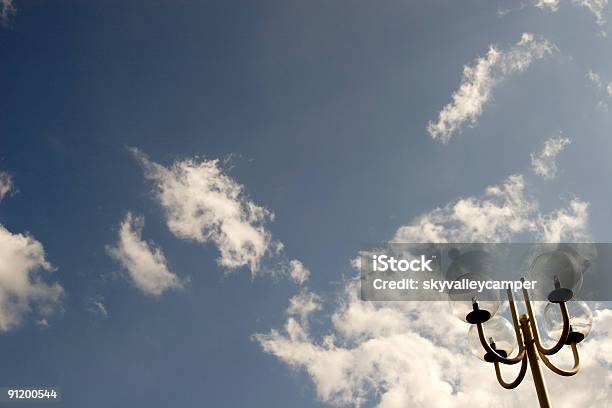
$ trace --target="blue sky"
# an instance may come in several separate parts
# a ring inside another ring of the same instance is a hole
[[[26,313],[21,324],[0,334],[0,347],[5,350],[0,385],[53,385],[62,388],[65,406],[121,406],[310,407],[330,404],[301,363],[292,368],[265,351],[252,335],[282,328],[289,299],[304,289],[282,277],[252,276],[247,266],[231,270],[219,266],[216,244],[179,238],[168,228],[165,210],[131,147],[136,147],[165,168],[186,159],[221,160],[224,174],[244,187],[244,198],[274,213],[264,228],[285,246],[283,260],[299,259],[311,272],[307,290],[322,296],[324,307],[312,328],[313,337],[335,330],[328,319],[346,290],[347,279],[355,274],[350,262],[364,244],[388,240],[420,215],[464,197],[480,197],[487,186],[499,185],[511,174],[524,174],[526,194],[536,196],[543,215],[564,207],[575,197],[589,204],[589,234],[598,242],[610,241],[611,118],[605,86],[612,81],[611,39],[602,34],[606,29],[587,8],[563,0],[556,11],[524,1],[501,17],[507,5],[495,2],[327,2],[63,1],[14,1],[15,10],[0,32],[0,169],[11,175],[15,189],[0,202],[0,223],[13,234],[28,233],[43,245],[47,260],[57,269],[43,278],[61,285],[65,294],[41,327],[36,310]],[[554,45],[554,51],[498,83],[474,125],[465,122],[446,144],[431,138],[426,129],[460,86],[464,66],[485,55],[492,44],[505,53],[518,43],[523,33],[534,33]],[[108,254],[128,211],[145,217],[142,239],[162,249],[169,268],[189,284],[153,297],[135,287],[124,268]],[[531,160],[553,136],[572,139],[558,157],[556,178],[545,181],[532,172]],[[375,406],[385,390],[373,387],[367,402]],[[109,316],[95,312],[95,302],[102,302]],[[586,76],[591,71],[600,75],[600,87]]]

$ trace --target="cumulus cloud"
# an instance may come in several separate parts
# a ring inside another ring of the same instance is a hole
[[[296,283],[300,285],[304,284],[309,278],[311,272],[305,267],[301,261],[297,260],[292,260],[289,265],[290,270],[289,271],[290,276],[292,280]]]
[[[523,175],[511,175],[500,185],[494,185],[486,188],[482,197],[470,197],[462,198],[447,205],[419,215],[409,224],[398,229],[392,242],[507,242],[521,234],[530,234],[544,242],[581,241],[588,236],[588,203],[575,198],[570,201],[567,208],[558,209],[548,213],[541,213],[537,199],[525,193],[526,185]]]
[[[531,154],[531,162],[533,171],[542,178],[547,179],[553,179],[558,171],[556,161],[557,155],[565,149],[565,147],[571,143],[570,139],[565,137],[551,137],[545,141],[543,149],[537,154]]]
[[[15,14],[16,10],[15,8],[12,0],[0,0],[0,24],[1,24],[5,26],[7,25],[10,18],[11,17]]]
[[[446,302],[364,302],[360,300],[359,279],[346,281],[329,318],[329,323],[319,336],[315,336],[310,328],[310,317],[323,310],[320,296],[304,291],[290,300],[284,328],[253,336],[265,352],[275,356],[294,369],[305,371],[312,379],[318,398],[327,403],[340,406],[375,406],[380,408],[478,406],[487,400],[487,406],[511,407],[532,405],[536,397],[532,386],[522,386],[521,392],[505,393],[500,390],[492,367],[474,358],[469,352],[466,337],[469,326],[453,317]],[[588,237],[588,204],[575,198],[567,206],[543,215],[539,210],[537,200],[527,194],[524,178],[520,175],[512,175],[499,185],[488,187],[481,196],[460,199],[421,215],[397,230],[392,242],[485,242],[510,241],[526,235],[542,242],[585,241]],[[581,344],[581,352],[589,367],[579,374],[570,394],[562,382],[557,379],[548,383],[555,406],[570,407],[581,405],[604,407],[608,404],[612,382],[608,370],[612,354],[601,352],[603,342],[608,350],[612,346],[601,337],[595,336]],[[612,311],[596,312],[596,324],[612,331]],[[583,390],[603,389],[597,394],[584,394]]]
[[[324,402],[344,406],[363,406],[374,396],[379,396],[377,407],[398,407],[467,406],[471,403],[484,400],[493,404],[505,400],[500,392],[493,393],[493,385],[476,379],[484,377],[484,364],[471,360],[466,351],[465,342],[466,327],[449,313],[445,306],[437,302],[397,302],[373,303],[360,301],[356,281],[347,285],[340,307],[331,315],[331,331],[320,339],[313,338],[306,325],[289,316],[283,330],[273,330],[269,333],[254,336],[265,351],[276,356],[296,369],[304,369],[312,378],[318,397]],[[469,376],[465,376],[465,367],[469,365],[472,369]]]
[[[41,243],[31,236],[23,234],[14,234],[0,224],[0,330],[6,331],[19,325],[30,311],[35,311],[43,315],[50,313],[58,305],[63,292],[62,287],[57,283],[46,283],[44,273],[51,273],[53,269],[52,265],[46,260],[44,248]]]
[[[107,247],[108,254],[119,263],[128,273],[134,285],[145,293],[151,295],[158,296],[167,290],[182,287],[182,283],[176,275],[169,270],[166,259],[161,249],[154,244],[144,241],[141,237],[144,224],[144,217],[128,213],[120,225],[118,242],[115,247]]]
[[[437,122],[430,121],[427,126],[427,130],[432,138],[446,142],[458,131],[465,122],[475,125],[486,103],[491,100],[493,89],[510,75],[525,71],[533,62],[553,52],[556,47],[544,38],[528,33],[523,33],[519,42],[506,51],[501,51],[492,45],[485,57],[477,58],[472,65],[464,66],[462,79],[458,89],[452,96],[452,101],[443,108],[439,115]]]
[[[510,407],[531,406],[537,398],[532,385],[523,385],[518,392],[503,392],[496,380],[493,367],[473,357],[468,350],[466,338],[468,326],[451,315],[446,304],[441,302],[362,302],[359,297],[359,284],[353,281],[348,284],[337,309],[330,316],[330,331],[318,338],[313,336],[306,323],[295,319],[289,311],[284,328],[255,336],[265,352],[276,356],[293,368],[306,371],[312,379],[318,398],[327,403],[340,406],[354,406],[371,405],[381,408],[482,406],[482,401],[486,401],[488,406]],[[560,377],[550,377],[548,383],[552,402],[559,407],[587,406],[607,408],[611,395],[612,379],[609,375],[612,345],[607,336],[612,332],[612,310],[601,310],[594,313],[594,323],[597,328],[593,335],[580,345],[583,368],[579,374],[572,378],[572,387],[568,388]],[[569,351],[565,350],[560,362],[569,367]],[[507,379],[517,370],[505,370]],[[529,375],[525,381],[531,381]]]
[[[282,244],[271,240],[271,234],[265,227],[266,222],[273,220],[274,216],[272,212],[256,204],[245,195],[243,186],[225,174],[218,160],[207,160],[189,159],[177,161],[168,168],[152,161],[138,149],[133,148],[131,151],[144,167],[146,177],[155,183],[155,195],[165,211],[168,229],[178,238],[204,243],[211,242],[216,246],[220,254],[217,260],[220,266],[230,269],[248,266],[253,276],[261,271],[261,261],[267,254],[276,254],[282,251]]]
[[[0,201],[9,193],[13,190],[13,183],[12,178],[10,174],[2,171],[0,171]]]

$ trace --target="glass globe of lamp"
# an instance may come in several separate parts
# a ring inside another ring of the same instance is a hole
[[[566,303],[570,320],[570,333],[565,344],[578,343],[584,339],[589,333],[591,329],[593,317],[590,308],[585,302],[578,300],[573,300]],[[558,305],[550,303],[544,308],[544,327],[548,336],[554,340],[559,339],[563,328],[563,318]]]
[[[534,300],[547,300],[552,303],[559,303],[568,301],[574,297],[582,285],[583,275],[583,269],[575,257],[571,253],[564,251],[556,250],[543,253],[533,261],[529,274],[529,280],[537,281],[533,292]]]
[[[457,250],[451,257],[453,261],[445,274],[452,284],[462,284],[461,288],[452,287],[448,292],[450,307],[454,315],[465,322],[472,324],[485,321],[494,316],[500,305],[500,294],[498,290],[486,289],[478,291],[478,283],[490,281],[493,274],[493,267],[494,263],[491,255],[484,251],[469,251],[461,254]],[[476,282],[475,290],[469,287],[471,281]]]
[[[452,313],[458,318],[468,323],[473,324],[486,321],[495,315],[501,305],[499,291],[489,290],[484,289],[481,293],[476,290],[465,289],[450,289],[448,292],[449,302]],[[474,274],[466,274],[455,281],[460,281],[464,279],[468,282],[473,281],[487,281],[489,278]]]
[[[489,345],[496,352],[503,357],[507,357],[512,353],[516,346],[516,337],[514,329],[512,325],[508,320],[501,316],[496,316],[482,324],[485,337]],[[468,332],[468,343],[471,353],[482,360],[489,362],[495,361],[495,357],[486,353],[480,341],[477,325],[472,325]]]

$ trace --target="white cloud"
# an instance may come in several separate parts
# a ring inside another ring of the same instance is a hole
[[[0,24],[4,25],[8,24],[10,17],[14,15],[16,11],[12,0],[0,0]]]
[[[355,282],[348,284],[341,304],[331,317],[332,331],[320,340],[313,339],[306,326],[289,316],[283,330],[255,336],[265,351],[278,357],[294,368],[304,369],[312,378],[319,398],[324,402],[345,406],[360,406],[379,395],[378,407],[402,407],[463,406],[485,400],[492,405],[503,400],[500,392],[492,393],[492,385],[475,381],[475,377],[482,378],[485,365],[467,356],[464,337],[467,328],[446,310],[446,306],[436,302],[399,302],[377,303],[361,302],[358,295],[358,286]],[[466,365],[472,368],[469,376],[463,376]],[[487,391],[493,399],[481,399]]]
[[[38,320],[37,319],[36,324],[43,328],[47,328],[51,326],[46,318],[43,318]]]
[[[45,257],[45,252],[42,244],[31,236],[22,234],[13,234],[0,224],[0,330],[5,331],[15,327],[21,323],[25,315],[34,310],[44,315],[50,313],[53,308],[57,306],[63,293],[62,287],[56,283],[50,284],[45,282],[42,272],[52,272],[53,268]]]
[[[590,80],[598,90],[602,91],[607,97],[612,97],[612,82],[604,83],[599,74],[589,70],[586,75],[586,78]]]
[[[100,315],[106,318],[108,317],[108,313],[105,306],[102,302],[98,301],[94,301],[93,305]]]
[[[2,171],[0,171],[0,201],[10,192],[14,189],[12,178],[10,174]]]
[[[573,0],[572,2],[575,6],[586,8],[592,13],[596,20],[596,24],[602,28],[607,22],[607,9],[609,1],[607,0]],[[560,2],[559,0],[534,0],[532,4],[536,7],[542,9],[546,9],[555,13],[559,8]],[[601,35],[605,37],[608,34],[602,30]]]
[[[109,317],[109,314],[105,306],[101,297],[95,297],[91,299],[91,303],[88,311],[95,315],[105,318],[105,319]]]
[[[553,52],[555,46],[541,37],[528,33],[523,33],[519,42],[504,53],[492,45],[485,57],[477,58],[471,66],[464,66],[462,79],[458,90],[453,94],[451,102],[445,106],[439,114],[438,121],[428,123],[427,130],[431,137],[446,142],[451,138],[454,133],[460,129],[464,122],[474,125],[481,114],[485,104],[491,100],[493,89],[506,78],[512,74],[521,72],[527,69],[534,60],[540,59]]]
[[[539,0],[535,1],[534,6],[539,8],[542,9],[547,9],[551,11],[557,11],[559,6],[559,0]]]
[[[600,75],[596,73],[591,70],[590,69],[586,75],[586,79],[587,77],[596,87],[600,89],[602,88],[602,84]]]
[[[533,170],[536,174],[545,179],[552,179],[556,176],[557,170],[556,158],[558,154],[564,150],[566,146],[571,143],[570,139],[565,137],[551,137],[545,141],[542,151],[537,154],[531,154],[531,162]]]
[[[147,156],[133,147],[132,152],[144,166],[146,178],[154,181],[156,197],[165,211],[167,224],[170,230],[176,237],[203,243],[210,242],[214,243],[220,253],[218,264],[224,268],[233,269],[245,266],[249,267],[253,276],[260,272],[261,261],[265,255],[282,251],[282,244],[271,241],[271,234],[265,227],[265,223],[273,219],[273,213],[249,200],[244,193],[244,187],[232,179],[223,172],[219,160],[208,160],[188,159],[175,162],[171,167],[167,168],[150,160]]]
[[[570,201],[568,208],[558,209],[547,214],[539,211],[538,201],[525,193],[526,184],[522,175],[511,175],[502,184],[488,187],[482,197],[472,197],[462,198],[445,206],[420,215],[409,224],[398,229],[392,241],[399,242],[492,242],[509,241],[520,234],[531,234],[544,242],[581,241],[588,236],[588,204],[576,198]]]
[[[134,285],[147,294],[157,296],[169,289],[182,288],[182,283],[176,275],[169,270],[166,259],[161,249],[152,243],[148,243],[141,238],[142,230],[144,226],[144,216],[134,216],[129,212],[120,226],[118,243],[116,247],[107,247],[107,251],[112,258],[119,262],[128,273]]]
[[[332,405],[360,407],[371,403],[380,408],[481,406],[484,400],[488,406],[508,407],[531,406],[536,398],[532,385],[527,384],[515,392],[503,392],[496,380],[492,366],[472,357],[467,346],[466,336],[469,326],[453,317],[446,302],[362,302],[359,295],[359,280],[345,282],[345,288],[336,301],[338,306],[330,315],[328,328],[319,338],[310,331],[309,317],[322,310],[320,296],[303,291],[290,300],[284,329],[257,334],[253,337],[266,352],[275,356],[296,370],[304,370],[312,379],[318,398]],[[508,241],[526,235],[545,242],[588,240],[588,205],[575,198],[568,206],[543,215],[539,210],[537,200],[526,194],[524,177],[513,174],[500,185],[488,187],[482,196],[463,198],[417,217],[409,224],[398,229],[392,241],[415,242],[485,242]],[[593,336],[581,344],[581,354],[587,363],[569,389],[557,376],[548,383],[555,406],[570,407],[582,405],[606,407],[612,395],[612,378],[609,374],[612,344],[605,336],[612,331],[612,310],[595,313],[595,324],[601,336]]]
[[[301,261],[297,260],[292,260],[289,265],[290,271],[289,273],[292,280],[296,283],[300,285],[304,284],[308,280],[310,275],[310,271],[305,267]]]
[[[311,314],[321,309],[321,298],[317,295],[311,292],[304,290],[302,290],[299,294],[292,297],[289,301],[289,306],[286,313],[291,316],[299,316],[301,321],[305,324]]]
[[[598,92],[599,100],[597,104],[598,108],[605,111],[608,109],[608,102],[612,97],[612,82],[608,82],[606,85],[599,74],[589,70],[587,74],[586,73],[586,78],[594,85]]]
[[[588,203],[574,197],[569,204],[568,208],[557,209],[549,214],[545,215],[539,217],[538,225],[541,225],[537,235],[540,241],[553,243],[558,242],[588,242],[591,240],[588,223],[589,218],[588,209]]]
[[[318,396],[324,402],[341,406],[361,406],[373,401],[378,408],[482,406],[482,400],[489,406],[507,407],[532,406],[536,397],[530,376],[525,379],[526,384],[513,392],[504,392],[498,384],[492,366],[477,359],[470,354],[467,346],[466,335],[469,326],[452,316],[445,302],[361,302],[358,282],[349,282],[339,306],[332,314],[330,331],[319,339],[314,338],[307,325],[289,315],[283,329],[255,335],[265,352],[274,355],[295,369],[305,370],[312,379]],[[574,377],[570,388],[561,377],[547,374],[549,391],[554,405],[562,408],[586,405],[593,407],[607,407],[612,396],[612,378],[609,374],[609,366],[612,361],[612,344],[608,337],[612,332],[612,310],[595,311],[594,334],[579,346],[583,364],[582,371]],[[571,365],[565,349],[560,361],[567,366]],[[504,370],[507,378],[515,374],[517,368]]]
[[[393,240],[399,242],[468,242],[505,241],[511,236],[522,232],[534,230],[535,226],[533,215],[537,209],[537,203],[532,199],[525,196],[525,182],[522,175],[512,175],[506,179],[502,185],[496,185],[487,188],[482,198],[472,197],[462,198],[442,208],[438,208],[417,217],[408,225],[400,227],[397,231]]]
[[[265,224],[274,220],[274,214],[269,210],[252,202],[244,192],[245,188],[226,174],[219,160],[203,160],[198,158],[179,160],[167,167],[154,162],[145,154],[136,148],[130,148],[131,152],[143,166],[146,179],[153,180],[155,196],[165,212],[166,224],[176,238],[204,243],[212,242],[220,252],[217,262],[221,267],[231,270],[247,266],[253,277],[263,274],[286,277],[301,286],[309,279],[310,272],[301,261],[296,259],[289,261],[284,254],[284,243],[272,239],[272,235]]]
[[[605,12],[608,5],[608,0],[573,0],[574,4],[586,8],[594,15],[596,19],[596,23],[600,26],[605,25],[606,21]]]

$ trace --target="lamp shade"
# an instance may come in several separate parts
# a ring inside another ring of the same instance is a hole
[[[483,331],[488,344],[499,354],[504,357],[508,356],[512,353],[516,346],[516,336],[512,325],[508,320],[501,316],[495,316],[483,324]],[[472,325],[468,332],[468,343],[471,353],[482,360],[493,362],[493,356],[487,355],[485,350],[480,342],[477,325]]]
[[[585,302],[578,300],[573,300],[566,303],[570,320],[570,336],[568,343],[574,342],[577,343],[583,340],[589,333],[592,327],[592,322],[593,318],[592,313],[589,307]],[[563,318],[558,304],[549,303],[545,308],[543,317],[545,330],[547,334],[551,339],[556,340],[560,338],[563,328]]]
[[[574,297],[582,285],[583,275],[583,269],[574,256],[570,253],[558,250],[554,250],[539,255],[532,263],[529,275],[530,280],[536,281],[534,292],[535,296],[535,300],[547,300],[553,303],[558,303],[568,301]]]
[[[500,294],[498,290],[490,289],[486,289],[479,291],[476,289],[471,289],[469,283],[473,281],[477,282],[485,282],[490,280],[494,270],[494,263],[492,257],[486,251],[469,251],[462,254],[455,252],[452,257],[453,261],[449,267],[446,274],[447,278],[452,283],[457,283],[461,284],[461,288],[451,287],[448,292],[449,301],[452,313],[461,320],[472,324],[478,321],[483,322],[494,316],[500,305]],[[476,284],[476,288],[480,286]]]

